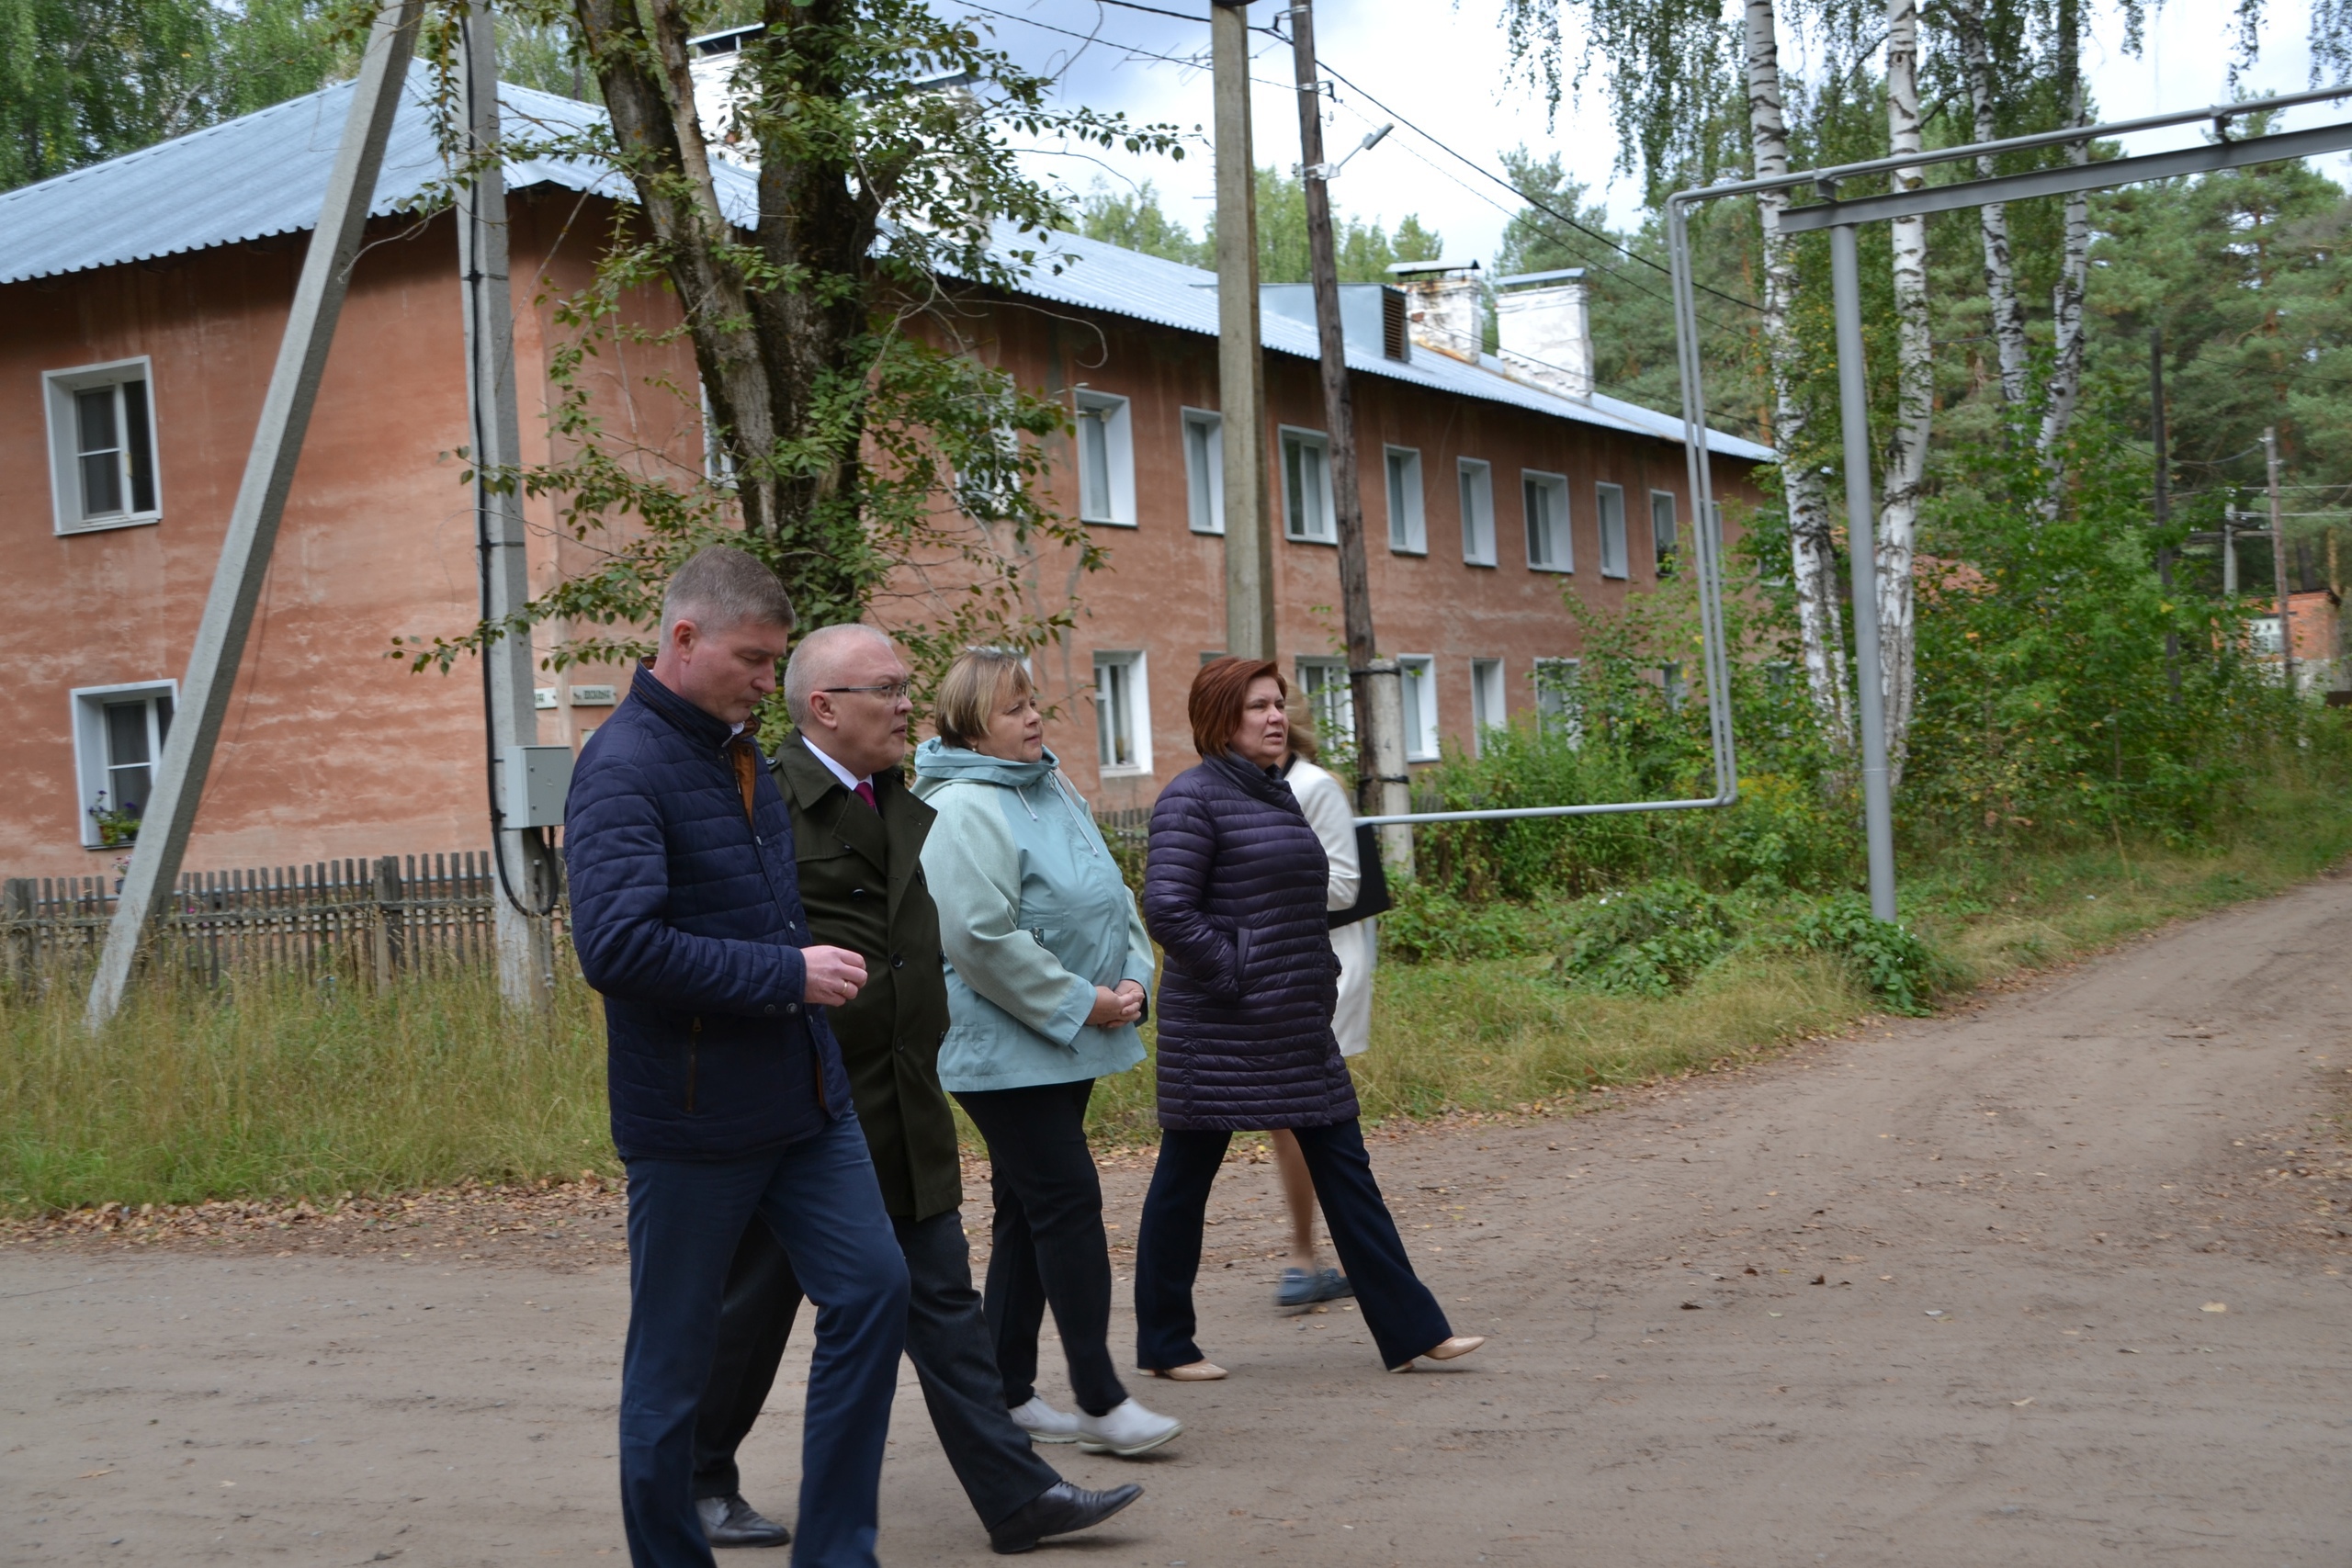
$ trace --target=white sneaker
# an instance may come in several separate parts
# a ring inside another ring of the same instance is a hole
[[[1134,1457],[1153,1450],[1181,1434],[1182,1427],[1181,1421],[1148,1411],[1131,1397],[1100,1417],[1081,1413],[1076,1416],[1076,1440],[1083,1452],[1107,1452],[1119,1457]]]
[[[1008,1412],[1013,1423],[1036,1442],[1058,1444],[1078,1441],[1083,1418],[1077,1414],[1060,1411],[1039,1396],[1034,1396],[1030,1401]]]

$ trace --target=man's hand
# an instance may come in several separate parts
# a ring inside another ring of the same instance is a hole
[[[865,959],[856,952],[831,946],[812,946],[802,950],[805,965],[804,1001],[812,1005],[842,1006],[853,999],[866,982]]]
[[[1141,987],[1131,981],[1125,981],[1115,990],[1097,986],[1094,1005],[1088,1019],[1089,1024],[1099,1027],[1114,1027],[1136,1022],[1141,1016],[1143,998]]]

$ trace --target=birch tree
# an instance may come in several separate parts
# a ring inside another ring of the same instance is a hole
[[[1792,579],[1799,622],[1801,652],[1816,717],[1834,750],[1845,752],[1852,737],[1846,660],[1830,513],[1817,470],[1806,461],[1787,459],[1805,444],[1809,411],[1799,389],[1803,375],[1788,315],[1798,288],[1798,273],[1790,241],[1780,227],[1788,195],[1776,189],[1758,197],[1763,255],[1763,315],[1760,326],[1771,384],[1775,448],[1782,454],[1781,478],[1790,536]],[[1771,0],[1747,0],[1745,9],[1745,73],[1754,178],[1770,178],[1790,170],[1784,85],[1780,66],[1777,21]]]
[[[2041,510],[2045,518],[2056,515],[2065,480],[2064,445],[2079,400],[2086,328],[2084,306],[2089,266],[2090,232],[2088,192],[2076,192],[2065,197],[2060,271],[2052,294],[2052,357],[2045,383],[2037,448],[2047,479]],[[2067,126],[2086,125],[2086,96],[2080,63],[2080,0],[2059,0],[2055,58]],[[2067,162],[2080,166],[2090,160],[2087,140],[2067,144]]]
[[[1890,224],[1897,355],[1896,409],[1885,456],[1876,548],[1879,627],[1890,784],[1899,784],[1916,686],[1914,564],[1921,496],[1934,413],[1934,361],[1927,282],[1927,226],[1924,215],[1895,218]],[[1918,15],[1917,0],[1886,0],[1885,83],[1890,155],[1917,154],[1923,146],[1918,94]],[[1923,166],[1897,168],[1890,183],[1895,191],[1919,190],[1926,184]]]
[[[2029,344],[2023,304],[2017,289],[2007,203],[1987,201],[1979,209],[1984,279],[2001,400],[2009,408],[2023,403],[2029,395]],[[1949,9],[1958,39],[1972,112],[1973,141],[1982,143],[1998,136],[1998,80],[1994,58],[1989,0],[1953,0]],[[1989,180],[1997,175],[1996,159],[1988,153],[1974,160],[1977,177]]]

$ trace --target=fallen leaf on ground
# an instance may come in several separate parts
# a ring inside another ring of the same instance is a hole
[[[115,1472],[114,1469],[101,1469],[81,1473],[76,1479],[91,1479],[104,1476]]]
[[[2021,1407],[2032,1404],[2034,1401],[2033,1397],[2029,1397],[2016,1401],[2010,1402],[2013,1406]]]
[[[2226,1313],[2228,1308],[2225,1303],[2216,1302],[2211,1302],[2203,1304],[2200,1310],[2204,1312],[2216,1314]]]

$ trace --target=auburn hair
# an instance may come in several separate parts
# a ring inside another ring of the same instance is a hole
[[[1188,697],[1188,714],[1196,750],[1205,759],[1225,755],[1232,750],[1234,736],[1245,714],[1250,688],[1259,679],[1272,677],[1286,699],[1289,690],[1276,660],[1224,656],[1202,665],[1196,675]]]

